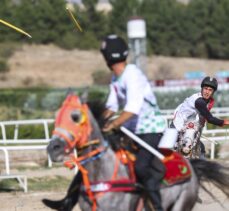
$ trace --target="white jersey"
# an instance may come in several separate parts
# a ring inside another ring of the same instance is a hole
[[[174,113],[174,116],[173,123],[175,127],[178,131],[181,131],[189,121],[195,121],[193,122],[199,123],[200,121],[200,116],[199,112],[195,107],[195,102],[198,98],[202,97],[201,93],[196,93],[189,97],[184,100],[184,102],[177,107]]]
[[[128,64],[121,75],[118,77],[113,76],[111,85],[110,86],[110,93],[105,107],[115,112],[116,112],[120,109],[129,112],[134,113],[135,117],[125,123],[124,126],[131,130],[137,134],[148,133],[159,133],[164,131],[166,127],[166,123],[164,118],[160,114],[155,96],[152,91],[151,86],[146,77],[142,72],[136,65],[132,64]]]

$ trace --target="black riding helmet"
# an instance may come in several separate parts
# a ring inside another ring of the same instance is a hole
[[[201,88],[205,87],[203,86],[208,86],[214,89],[214,91],[216,91],[218,87],[218,83],[216,79],[217,78],[210,77],[208,76],[204,78],[201,83]]]
[[[126,59],[128,55],[128,47],[126,43],[122,38],[117,36],[118,35],[108,35],[103,41],[101,45],[101,49],[100,49],[103,55],[106,62],[109,67],[114,64],[117,63],[124,61],[126,61]]]

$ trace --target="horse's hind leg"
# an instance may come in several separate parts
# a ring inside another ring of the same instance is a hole
[[[178,201],[175,201],[174,205],[169,209],[172,211],[191,211],[193,208],[196,201],[196,196],[192,195],[192,193],[187,189],[182,192],[177,200]]]
[[[137,195],[133,196],[133,198],[131,199],[129,211],[153,211],[155,210],[151,201],[146,195],[142,193],[141,195]]]

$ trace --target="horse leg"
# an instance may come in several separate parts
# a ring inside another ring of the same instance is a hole
[[[177,198],[174,198],[174,201],[172,205],[170,205],[170,211],[191,211],[193,208],[196,202],[198,194],[198,190],[199,184],[197,180],[197,178],[194,173],[188,182],[187,182],[176,187],[180,189],[180,191],[175,191],[175,188],[174,191],[174,196]],[[176,192],[177,192],[177,196],[175,193]]]
[[[172,207],[171,206],[169,210],[174,211],[191,211],[193,208],[195,204],[196,200],[196,197],[197,193],[194,197],[193,195],[188,189],[184,189],[186,190],[183,190],[179,197],[174,203]]]
[[[47,199],[42,199],[42,202],[47,206],[52,209],[58,210],[61,211],[71,211],[72,209],[78,201],[80,193],[80,187],[82,180],[82,176],[81,172],[78,172],[76,176],[75,176],[68,189],[67,194],[63,199],[55,201]]]
[[[139,193],[139,195],[132,196],[134,197],[132,198],[130,203],[130,207],[129,211],[153,211],[155,210],[153,205],[151,201],[147,195],[146,193]]]

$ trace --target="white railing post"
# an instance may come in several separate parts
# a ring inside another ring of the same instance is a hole
[[[211,159],[214,159],[215,157],[215,143],[212,142],[211,145]]]
[[[3,142],[6,142],[6,135],[5,126],[1,121],[0,123],[1,129]]]
[[[52,161],[49,154],[47,152],[48,156],[48,167],[51,168],[52,166]]]
[[[49,130],[47,120],[44,120],[43,122],[45,135],[45,139],[48,140],[50,139],[49,134]],[[50,167],[51,169],[52,165],[52,161],[49,154],[48,155],[48,167]]]
[[[48,141],[50,139],[49,136],[49,131],[48,124],[46,120],[43,121],[44,126],[45,136],[45,137]]]
[[[9,176],[10,172],[9,158],[8,151],[4,148],[0,148],[0,151],[1,149],[4,153],[5,159],[5,164],[6,174],[8,174]]]
[[[14,133],[14,140],[17,140],[18,139],[19,129],[19,125],[17,124],[15,124]]]

